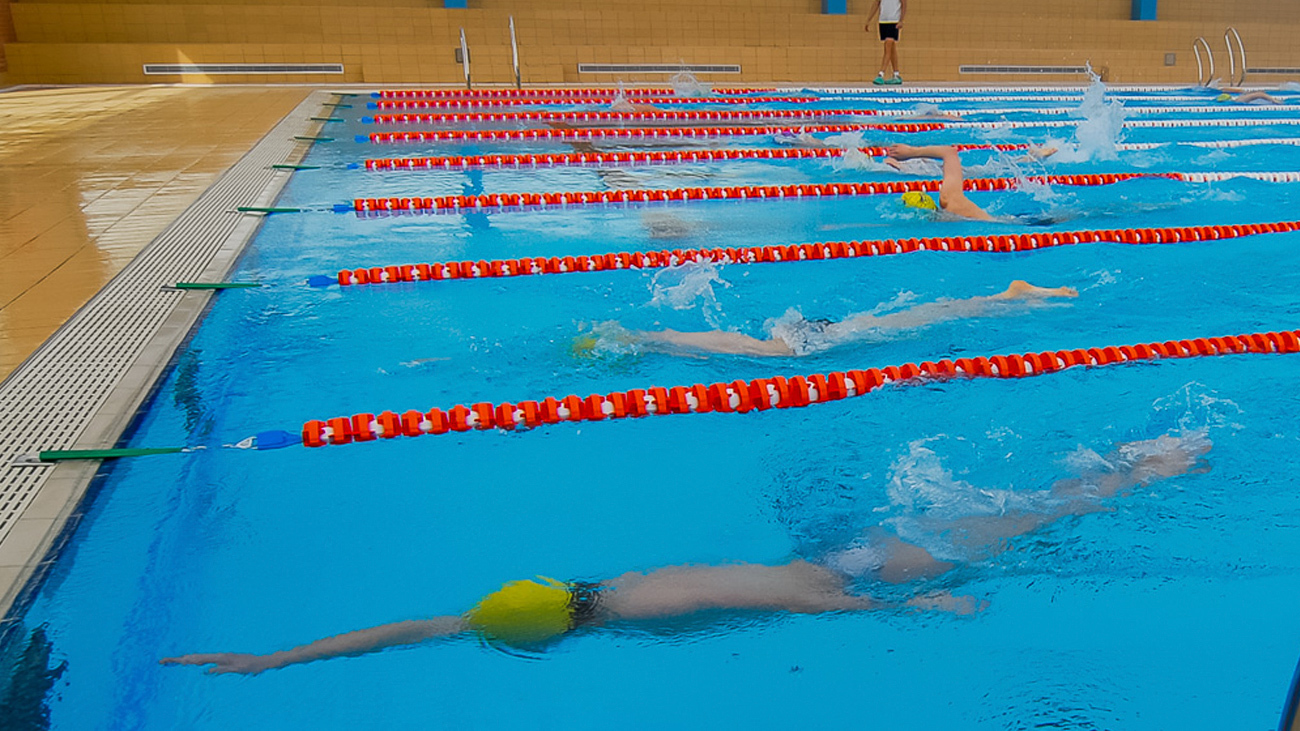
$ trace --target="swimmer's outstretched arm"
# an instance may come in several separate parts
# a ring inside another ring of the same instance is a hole
[[[255,674],[270,669],[342,656],[357,656],[393,647],[413,645],[435,639],[455,636],[466,630],[462,616],[445,616],[429,619],[398,622],[332,636],[290,649],[263,655],[240,653],[200,653],[162,659],[160,664],[213,665],[206,671],[210,674],[236,673]]]
[[[783,341],[777,338],[759,339],[741,333],[717,330],[702,332],[684,332],[668,329],[660,331],[637,331],[632,334],[636,341],[650,349],[663,352],[690,351],[698,353],[728,354],[773,357],[794,355],[793,350]]]

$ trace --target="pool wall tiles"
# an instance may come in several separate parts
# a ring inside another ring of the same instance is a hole
[[[449,9],[429,0],[247,0],[241,2],[158,2],[90,1],[16,2],[11,7],[17,41],[6,45],[10,83],[279,82],[456,83],[463,79],[454,54],[463,27],[472,51],[474,78],[481,83],[513,82],[507,21],[514,15],[525,83],[610,83],[614,75],[578,74],[577,63],[740,64],[743,73],[704,77],[716,83],[775,81],[863,82],[875,75],[880,43],[862,30],[870,0],[848,0],[849,15],[822,15],[820,0],[652,0],[641,3],[609,3],[602,0],[471,0],[469,9]],[[1227,67],[1222,35],[1229,24],[1239,28],[1254,67],[1298,66],[1290,45],[1300,29],[1300,4],[1268,0],[1160,0],[1158,21],[1131,21],[1131,0],[913,0],[903,36],[901,61],[907,78],[920,81],[1079,80],[1075,77],[959,75],[959,64],[1080,65],[1089,60],[1113,82],[1191,82],[1197,71],[1190,43],[1203,34]],[[343,75],[144,76],[143,63],[343,63]],[[663,74],[623,74],[627,81],[663,81]],[[1177,54],[1174,66],[1165,66],[1167,53]]]

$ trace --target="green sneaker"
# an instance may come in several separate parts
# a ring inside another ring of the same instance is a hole
[[[893,78],[887,81],[881,82],[890,85],[901,85],[903,82],[900,75],[896,73]]]
[[[883,76],[883,73],[877,75],[877,77],[873,80],[873,84],[878,85],[882,85],[887,83]]]

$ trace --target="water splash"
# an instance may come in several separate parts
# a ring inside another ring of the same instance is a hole
[[[1120,100],[1106,100],[1107,87],[1088,64],[1087,69],[1092,81],[1080,106],[1071,112],[1071,116],[1084,120],[1076,127],[1073,143],[1062,147],[1058,154],[1064,162],[1075,162],[1106,160],[1114,160],[1118,158],[1117,146],[1121,139],[1126,111]]]
[[[1189,432],[1199,432],[1214,428],[1237,430],[1245,428],[1241,421],[1243,410],[1233,401],[1220,397],[1216,391],[1201,383],[1192,380],[1170,395],[1157,399],[1153,404],[1153,413],[1147,430],[1163,433],[1178,431]]]
[[[1279,90],[1283,91],[1300,92],[1300,82],[1288,81],[1279,85]]]
[[[627,113],[634,112],[635,108],[628,98],[625,92],[624,84],[621,80],[617,82],[617,88],[610,106],[611,111],[619,113]]]
[[[717,298],[712,285],[718,284],[727,287],[732,286],[722,278],[717,264],[710,262],[685,264],[661,270],[655,274],[651,283],[652,297],[648,305],[661,308],[666,306],[676,310],[686,310],[699,308],[706,322],[715,329],[721,329],[719,318],[723,309]]]
[[[675,96],[692,98],[697,97],[705,97],[713,94],[710,86],[701,82],[689,71],[683,68],[683,70],[671,76],[668,83],[673,87]]]

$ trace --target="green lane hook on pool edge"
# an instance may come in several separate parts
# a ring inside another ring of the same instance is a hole
[[[301,212],[301,209],[297,208],[266,207],[246,206],[240,206],[236,208],[237,212],[271,213],[290,213]]]
[[[341,122],[346,121],[342,118],[330,117],[309,117],[309,121],[332,122]]]
[[[349,109],[353,108],[353,105],[336,102],[326,102],[321,106],[331,106],[337,108],[344,108]]]
[[[334,141],[335,138],[306,136],[295,136],[294,139],[300,141],[322,142],[321,143]]]
[[[172,287],[183,290],[214,290],[231,289],[254,288],[264,286],[260,283],[238,282],[223,282],[213,283],[191,282],[176,282]]]
[[[52,450],[39,452],[38,459],[43,462],[69,460],[104,459],[179,453],[189,451],[185,448],[123,448],[119,449],[71,450]]]
[[[306,170],[313,170],[320,169],[320,166],[295,165],[293,164],[274,164],[270,166],[273,169],[280,169],[297,171]]]

